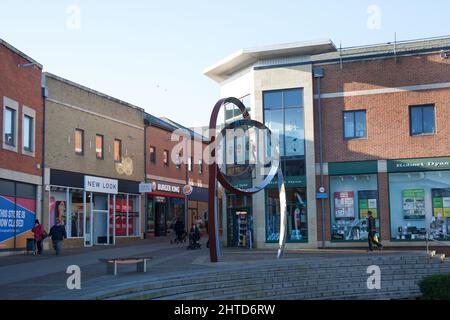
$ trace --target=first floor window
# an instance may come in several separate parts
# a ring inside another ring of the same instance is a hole
[[[192,157],[189,157],[188,160],[188,171],[191,172],[193,171],[193,164]]]
[[[169,152],[168,150],[164,150],[163,153],[163,162],[167,167],[169,164]]]
[[[428,105],[426,106],[416,106],[410,107],[410,127],[411,135],[431,134],[435,133],[435,109],[434,105]]]
[[[156,164],[156,148],[153,146],[150,147],[150,152],[149,157],[150,155],[150,161],[152,164]]]
[[[104,139],[102,135],[96,135],[96,155],[97,159],[102,159],[104,158],[103,149],[103,141]]]
[[[16,110],[6,107],[4,113],[4,143],[10,146],[15,146],[16,144],[15,128],[16,124]]]
[[[368,239],[367,219],[369,211],[371,211],[379,233],[379,221],[378,186],[376,173],[366,175],[356,175],[330,176],[330,194],[331,224],[331,237],[332,241],[360,241]]]
[[[306,199],[306,188],[298,187],[300,188],[288,188],[286,191],[287,209],[288,213],[287,228],[287,242],[301,242],[308,241],[308,225]],[[280,238],[280,212],[281,212],[278,189],[268,189],[266,192],[266,241],[271,242],[278,242]]]
[[[81,155],[85,154],[84,153],[84,131],[80,129],[76,129],[75,132],[75,150],[76,154]]]
[[[114,161],[117,162],[121,162],[122,160],[122,149],[121,140],[115,139],[114,142]]]
[[[25,115],[23,119],[23,147],[25,151],[32,152],[33,150],[33,122],[34,122],[32,117]]]
[[[198,163],[199,167],[199,174],[202,174],[203,172],[203,161],[201,160],[199,160],[199,165]]]
[[[366,111],[354,111],[344,112],[344,139],[353,139],[364,138],[367,136],[366,129]]]

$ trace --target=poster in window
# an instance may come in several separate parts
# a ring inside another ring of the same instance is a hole
[[[335,218],[338,219],[354,219],[355,217],[354,202],[354,192],[335,192],[334,194],[335,214]]]
[[[425,190],[421,189],[408,189],[402,191],[403,199],[403,215],[405,220],[425,220]]]
[[[376,191],[359,191],[358,193],[359,215],[360,219],[363,219],[368,217],[368,212],[371,211],[373,215],[374,218],[377,218],[378,214],[378,206],[377,202],[378,196],[378,192]]]
[[[435,217],[440,218],[450,218],[450,189],[432,189],[433,209],[433,213]]]

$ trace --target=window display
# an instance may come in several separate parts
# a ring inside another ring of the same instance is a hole
[[[306,199],[306,188],[302,188],[288,188],[286,191],[287,209],[288,213],[287,226],[287,242],[302,242],[308,240],[307,206]],[[280,235],[279,229],[280,225],[280,206],[278,189],[270,189],[266,191],[266,240],[269,242],[278,242]]]
[[[376,174],[371,174],[367,175],[337,176],[330,177],[330,189],[334,200],[330,202],[331,208],[331,239],[335,241],[365,241],[368,237],[367,222],[368,212],[371,211],[375,220],[377,229],[379,230],[378,209],[378,183]]]
[[[425,240],[428,231],[431,239],[440,240],[450,240],[448,236],[450,215],[450,171],[430,171],[428,172],[394,173],[389,174],[390,207],[391,215],[391,235],[394,240],[408,241],[413,240]]]
[[[70,201],[71,199],[71,205],[70,218],[69,218],[71,222],[70,227],[70,232],[68,233],[69,237],[75,238],[84,237],[84,220],[83,216],[84,214],[84,210],[83,191],[72,191]]]

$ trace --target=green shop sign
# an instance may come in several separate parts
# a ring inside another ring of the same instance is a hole
[[[291,176],[289,177],[285,177],[285,184],[286,188],[293,187],[306,187],[306,176]],[[276,177],[268,186],[270,188],[278,188],[278,184],[277,179]]]
[[[329,175],[341,175],[370,174],[374,174],[378,172],[378,161],[363,161],[361,162],[352,162],[330,163],[328,165],[328,169]]]
[[[394,160],[389,160],[387,163],[388,172],[394,173],[395,172],[405,172],[428,171],[433,171],[450,170],[450,157],[443,157],[439,158],[430,158],[416,159]]]

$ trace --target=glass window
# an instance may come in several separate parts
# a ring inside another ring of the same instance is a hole
[[[362,138],[366,137],[366,111],[352,111],[348,112],[344,112],[344,135],[345,139],[353,139]]]
[[[427,106],[416,106],[410,107],[410,127],[411,135],[431,134],[435,133],[435,109],[434,105],[429,105]]]
[[[286,108],[298,108],[303,106],[303,90],[294,89],[292,90],[287,90],[283,92],[284,106]]]
[[[270,92],[264,92],[263,96],[264,102],[264,109],[282,109],[283,107],[283,92],[281,91],[272,91]]]
[[[176,169],[181,169],[181,155],[179,152],[176,156],[176,160],[175,158],[176,164]]]
[[[188,160],[188,171],[191,172],[193,171],[193,162],[192,157],[189,157]]]
[[[25,151],[29,151],[29,152],[33,151],[33,118],[29,116],[25,115],[23,119],[23,147]]]
[[[139,214],[140,210],[139,205],[139,197],[137,196],[129,195],[128,210],[128,236],[139,236],[140,234],[140,218]]]
[[[15,129],[16,121],[16,111],[13,109],[6,107],[5,109],[4,116],[5,120],[4,121],[4,140],[5,144],[12,146],[16,145]]]
[[[163,162],[167,167],[169,164],[169,152],[168,150],[164,150],[163,155]]]
[[[440,172],[429,172],[395,173],[389,174],[389,188],[391,220],[391,235],[394,240],[408,241],[419,240],[425,240],[427,230],[430,230],[430,238],[437,240],[450,240],[446,235],[449,233],[450,219],[450,171],[444,171]]]
[[[288,188],[286,191],[287,209],[288,213],[287,226],[287,242],[302,242],[308,240],[308,227],[307,216],[306,193],[306,188]],[[278,242],[280,235],[280,211],[281,213],[278,189],[272,189],[274,188],[266,190],[266,240],[269,242]]]
[[[340,176],[334,176],[330,177],[330,191],[331,197],[330,201],[331,217],[331,241],[351,241],[368,240],[368,235],[367,225],[368,211],[372,212],[378,231],[380,226],[379,222],[378,185],[376,173],[366,175]]]
[[[80,129],[76,129],[75,132],[75,150],[76,154],[83,155],[84,153],[84,131]]]
[[[84,236],[84,210],[83,191],[71,191],[70,199],[71,199],[70,226],[70,233],[69,237],[75,238],[79,238]]]
[[[296,108],[292,109],[287,109],[285,112],[285,156],[289,157],[292,156],[300,156],[305,154],[305,145],[304,141],[305,137],[304,130],[304,120],[303,116],[304,116],[303,108]]]
[[[96,155],[97,159],[102,159],[104,158],[103,149],[103,141],[104,139],[102,135],[98,135],[97,133],[96,138]]]
[[[156,163],[156,148],[153,146],[151,146],[150,149],[150,162],[154,164]]]
[[[114,142],[114,161],[117,162],[121,162],[122,160],[122,149],[121,140],[115,139]]]
[[[199,169],[199,174],[202,174],[203,172],[203,161],[201,160],[199,160],[199,165],[198,163]]]

